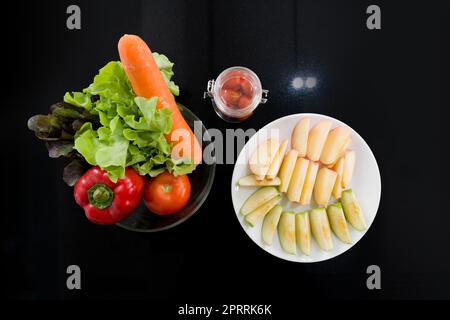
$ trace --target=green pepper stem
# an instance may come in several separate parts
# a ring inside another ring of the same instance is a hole
[[[106,185],[104,184],[94,184],[88,191],[88,197],[90,204],[100,209],[104,209],[110,206],[112,202],[114,197],[114,193],[112,189]]]

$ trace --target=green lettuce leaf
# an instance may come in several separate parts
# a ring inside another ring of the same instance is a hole
[[[173,70],[172,69],[174,65],[165,55],[156,53],[157,52],[153,52],[153,57],[160,70],[162,74],[164,79],[168,85],[169,89],[173,95],[178,96],[179,94],[179,88],[171,79],[174,74]]]
[[[98,166],[107,171],[112,181],[123,178],[126,166],[132,166],[142,175],[156,176],[167,169],[177,175],[190,173],[195,169],[195,165],[184,160],[171,160],[171,150],[172,146],[164,137],[170,132],[172,125],[171,111],[167,109],[157,109],[157,97],[148,99],[135,96],[130,83],[120,62],[110,62],[100,69],[92,84],[81,92],[66,93],[64,100],[69,103],[82,108],[97,116],[100,122],[100,127],[94,128],[90,122],[83,123],[75,135],[74,149],[80,153],[89,164]],[[154,54],[156,61],[173,94],[178,94],[178,87],[170,80],[173,75],[172,69],[173,65],[164,55]]]

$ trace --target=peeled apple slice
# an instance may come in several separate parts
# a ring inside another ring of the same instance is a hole
[[[315,184],[317,174],[319,167],[319,163],[317,162],[309,161],[308,169],[307,171],[305,180],[302,192],[300,199],[300,203],[303,205],[308,205],[310,204],[314,186]]]
[[[297,244],[301,250],[305,255],[310,255],[311,237],[311,233],[309,216],[309,212],[307,211],[296,214],[295,218],[296,228],[296,240]]]
[[[324,145],[320,158],[320,162],[326,165],[334,164],[337,160],[343,147],[344,147],[350,136],[351,132],[350,128],[345,126],[341,126],[335,128],[329,132],[328,136]]]
[[[343,190],[342,185],[342,179],[344,168],[344,164],[345,160],[342,156],[338,161],[333,168],[334,171],[336,171],[337,175],[335,183],[333,189],[332,194],[336,199],[340,199],[341,198],[342,190]]]
[[[343,189],[344,189],[348,188],[352,179],[355,166],[356,158],[355,152],[352,150],[348,150],[345,152],[344,159],[344,167],[342,179],[342,183],[341,184]]]
[[[287,192],[287,196],[290,201],[296,202],[300,202],[301,192],[302,192],[309,164],[310,161],[304,158],[298,158],[295,165]]]
[[[325,208],[316,208],[310,211],[310,216],[311,230],[313,235],[320,247],[324,250],[328,251],[333,249],[333,244],[331,235],[331,231]]]
[[[293,171],[298,157],[298,152],[293,149],[288,152],[286,156],[285,156],[280,169],[279,176],[281,180],[280,191],[285,193],[288,189]]]
[[[344,156],[345,154],[346,149],[348,148],[352,141],[351,136],[349,136],[346,140],[340,151],[338,159],[339,158],[340,158]]]
[[[296,254],[296,249],[295,226],[295,213],[291,212],[283,212],[281,215],[278,226],[278,234],[281,246],[286,253],[292,254]]]
[[[358,201],[351,188],[342,192],[341,202],[345,216],[348,222],[356,229],[360,231],[366,230],[367,226],[363,215]]]
[[[347,224],[342,207],[341,203],[337,203],[332,205],[328,206],[327,211],[329,222],[332,230],[339,239],[343,242],[349,244],[351,243],[350,235]]]
[[[279,147],[279,142],[274,139],[267,139],[267,140],[259,144],[254,152],[250,158],[249,163],[250,170],[257,176],[264,177],[268,171],[271,163],[276,154]]]
[[[239,179],[238,184],[239,186],[244,187],[265,186],[278,186],[281,184],[281,180],[277,177],[271,180],[266,179],[260,180],[259,181],[255,175],[249,175]]]
[[[271,209],[280,202],[281,198],[281,196],[279,195],[271,199],[245,216],[245,220],[250,226],[254,227]]]
[[[275,187],[263,187],[254,192],[245,202],[242,207],[240,211],[242,215],[246,215],[270,200],[275,197],[279,195],[279,193]]]
[[[313,192],[316,203],[320,206],[326,207],[327,206],[337,177],[337,173],[334,171],[325,167],[322,167],[317,174],[316,180]]]
[[[279,171],[287,149],[289,140],[284,140],[279,147],[277,152],[271,164],[267,173],[267,178],[270,179],[275,179]]]
[[[295,127],[292,133],[291,142],[293,150],[294,149],[298,151],[300,157],[305,157],[307,152],[308,136],[310,128],[310,119],[309,117],[305,117],[300,120]]]
[[[332,124],[330,120],[322,120],[311,129],[308,136],[307,149],[307,156],[310,160],[314,161],[318,161],[320,159],[321,153],[327,138],[330,129]]]
[[[262,239],[267,245],[271,245],[273,241],[273,237],[275,232],[277,229],[278,224],[282,211],[282,206],[278,205],[275,206],[275,207],[270,210],[268,214],[264,217],[264,219],[262,227]]]

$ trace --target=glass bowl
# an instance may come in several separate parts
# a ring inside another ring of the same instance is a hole
[[[135,210],[130,216],[115,225],[131,231],[140,232],[155,232],[169,229],[184,222],[196,212],[202,205],[206,199],[211,189],[215,173],[215,158],[211,165],[203,162],[188,176],[191,184],[191,194],[190,199],[186,207],[178,213],[165,216],[155,214],[148,210],[144,204],[143,199]],[[194,121],[201,121],[198,117],[187,108],[180,104],[177,105],[189,126],[194,130]],[[211,142],[211,137],[202,123],[203,151]]]

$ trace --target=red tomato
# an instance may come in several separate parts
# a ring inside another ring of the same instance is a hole
[[[253,94],[253,88],[250,82],[244,78],[241,78],[240,81],[241,90],[242,94],[243,94],[249,97],[250,98],[252,98]]]
[[[244,108],[250,105],[251,100],[252,99],[245,95],[241,96],[238,103],[238,107],[240,108]]]
[[[241,95],[240,91],[238,91],[222,89],[221,92],[221,97],[223,101],[224,101],[226,105],[231,106],[233,107],[238,106],[239,100],[241,96]]]
[[[238,91],[242,88],[240,87],[241,83],[241,78],[237,77],[233,77],[224,82],[224,83],[222,86],[222,90],[229,90]]]
[[[191,190],[191,186],[187,175],[183,175],[175,176],[166,171],[154,178],[151,178],[146,184],[143,197],[146,207],[151,211],[159,215],[168,215],[173,214],[183,209],[187,204],[189,200]]]

